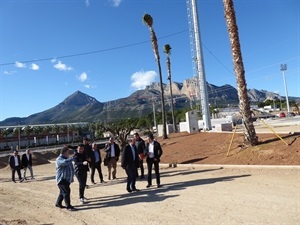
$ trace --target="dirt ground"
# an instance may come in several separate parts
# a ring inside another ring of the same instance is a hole
[[[59,209],[54,206],[58,193],[58,189],[55,182],[55,169],[54,160],[59,152],[51,152],[33,153],[35,180],[29,180],[22,183],[11,183],[11,173],[7,165],[7,157],[0,157],[0,224],[14,225],[41,224],[127,224],[231,224],[281,224],[290,225],[300,224],[300,142],[300,133],[292,133],[280,134],[281,140],[273,134],[258,134],[260,144],[253,147],[243,145],[243,134],[235,134],[230,150],[229,148],[233,133],[220,133],[202,132],[194,134],[183,133],[171,134],[167,140],[158,139],[162,146],[164,152],[161,161],[161,178],[163,186],[159,189],[154,186],[148,189],[146,180],[137,180],[137,187],[143,191],[130,194],[126,192],[125,174],[118,164],[117,180],[113,180],[103,184],[92,185],[86,190],[87,204],[80,205],[78,195],[78,184],[77,179],[71,186],[72,192],[71,197],[72,203],[78,210],[74,212],[70,212],[64,209]],[[102,165],[104,179],[107,180],[107,169]],[[177,167],[168,167],[173,163],[177,163]]]

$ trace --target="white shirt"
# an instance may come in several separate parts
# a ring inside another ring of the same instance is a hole
[[[19,164],[18,157],[16,156],[14,156],[15,166],[19,166]]]
[[[115,157],[115,151],[114,144],[111,144],[111,149],[110,153],[111,157]]]
[[[148,154],[149,152],[148,157],[150,158],[154,158],[154,142],[150,143],[149,142],[149,146],[148,149],[149,151]]]
[[[133,146],[130,144],[131,149],[133,157],[133,161],[135,161],[135,151],[134,146]]]
[[[26,153],[27,160],[29,161],[29,154]]]

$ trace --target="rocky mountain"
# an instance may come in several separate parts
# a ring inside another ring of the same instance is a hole
[[[23,125],[30,124],[41,124],[50,123],[73,122],[109,121],[121,118],[136,117],[140,117],[152,111],[154,106],[157,112],[160,110],[160,87],[159,83],[152,83],[143,90],[139,90],[127,97],[103,103],[88,95],[78,91],[67,97],[64,101],[49,109],[29,116],[24,118],[15,117],[4,120],[0,122],[0,126],[17,125],[20,121]],[[172,85],[173,96],[175,109],[184,109],[196,104],[199,94],[196,92],[198,83],[196,79],[188,79],[181,83],[173,82]],[[207,83],[209,102],[211,105],[226,106],[229,104],[238,104],[238,97],[237,90],[230,85],[217,86],[212,84]],[[248,95],[251,102],[259,102],[268,99],[284,99],[277,94],[263,90],[259,91],[255,89],[249,89]],[[166,111],[169,111],[171,106],[170,95],[170,84],[163,84],[165,92]]]

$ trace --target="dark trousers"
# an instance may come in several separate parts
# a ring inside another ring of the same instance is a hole
[[[15,181],[15,172],[17,172],[19,179],[20,181],[22,179],[21,174],[20,166],[14,166],[12,169],[12,181]]]
[[[128,167],[125,169],[127,176],[127,191],[131,191],[136,189],[136,185],[135,187],[136,181],[136,176],[137,170],[135,166],[131,166],[133,167]]]
[[[94,183],[94,178],[95,170],[97,169],[99,175],[100,181],[103,181],[103,176],[101,168],[101,164],[100,161],[96,163],[91,166],[91,182]]]
[[[86,187],[87,179],[87,172],[78,172],[80,173],[76,173],[76,176],[78,180],[79,184],[79,198],[84,198],[84,192]]]
[[[139,159],[139,166],[141,173],[141,177],[144,177],[144,171],[143,160]],[[138,172],[137,175],[138,177]]]
[[[56,202],[56,205],[62,205],[62,202],[64,199],[65,203],[65,204],[67,208],[71,206],[70,199],[71,190],[70,187],[70,183],[67,181],[63,179],[63,180],[58,183],[58,185],[60,192]]]
[[[159,163],[158,161],[154,161],[152,158],[148,158],[147,160],[148,174],[148,184],[151,185],[152,185],[152,169],[154,164],[154,168],[156,177],[156,181],[157,185],[160,185],[160,178],[159,167]]]

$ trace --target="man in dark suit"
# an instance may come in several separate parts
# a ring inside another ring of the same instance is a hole
[[[24,179],[22,179],[21,174],[21,162],[19,154],[18,156],[18,151],[16,150],[14,150],[13,153],[14,154],[9,157],[9,164],[11,168],[12,172],[12,181],[16,183],[15,178],[15,174],[16,170],[19,177],[20,182],[23,182]]]
[[[112,136],[109,140],[109,143],[107,143],[104,149],[105,153],[106,151],[106,156],[108,159],[108,178],[110,181],[111,177],[111,173],[113,179],[116,179],[116,172],[117,162],[119,158],[120,153],[120,149],[118,145],[114,142],[114,138]],[[113,171],[110,170],[113,168]]]
[[[94,180],[94,178],[95,170],[97,169],[99,175],[100,181],[101,183],[105,183],[104,179],[103,181],[103,176],[101,168],[101,161],[102,163],[101,155],[96,143],[93,143],[92,146],[92,154],[90,156],[91,161],[89,163],[91,170],[91,182],[94,184],[96,184]]]
[[[32,167],[32,155],[29,149],[27,149],[25,153],[22,156],[22,166],[24,169],[23,177],[26,181],[26,170],[29,169],[31,177],[31,179],[34,179]]]
[[[121,165],[123,169],[125,169],[127,176],[127,191],[130,193],[134,191],[139,191],[139,189],[137,189],[135,185],[136,181],[137,169],[139,165],[138,155],[137,152],[135,144],[135,140],[133,137],[131,140],[130,138],[129,144],[127,144],[123,150],[122,159]]]
[[[85,152],[83,144],[80,144],[77,149],[77,151],[74,155],[74,166],[75,174],[78,180],[79,184],[79,195],[80,201],[83,205],[85,201],[85,197],[84,194],[86,186],[87,178],[87,172],[89,171],[87,157],[88,157]]]
[[[160,158],[163,152],[161,147],[159,143],[155,140],[154,139],[153,134],[150,133],[148,136],[148,142],[145,149],[144,155],[148,156],[147,157],[146,162],[147,162],[148,170],[148,185],[145,187],[149,188],[152,184],[152,168],[154,164],[154,166],[156,178],[157,187],[160,187],[160,179],[159,166]]]
[[[144,155],[145,144],[144,140],[140,137],[138,133],[135,133],[134,136],[135,139],[135,143],[137,151],[139,158],[139,167],[141,172],[140,179],[143,179],[144,177],[144,167],[143,163]],[[138,174],[137,172],[137,176],[138,178]]]

